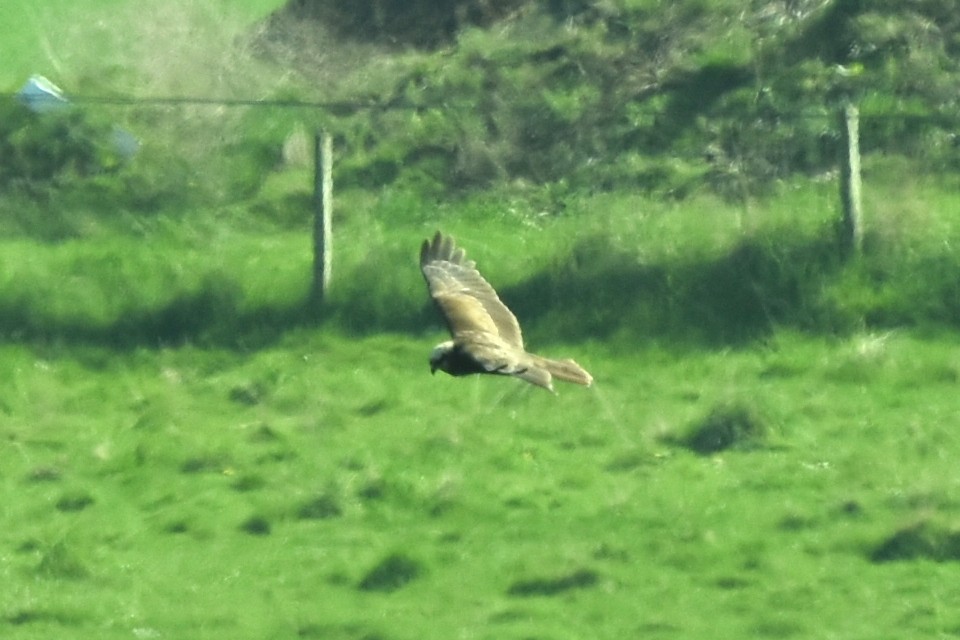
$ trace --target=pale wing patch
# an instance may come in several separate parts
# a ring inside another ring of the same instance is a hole
[[[448,325],[455,338],[458,332],[473,330],[490,331],[498,335],[508,344],[519,349],[524,348],[519,324],[515,317],[499,298],[493,288],[478,272],[473,261],[467,260],[463,249],[456,247],[452,239],[438,232],[431,241],[425,241],[421,247],[420,264],[431,294],[447,320]]]
[[[445,292],[432,295],[434,299],[440,309],[451,333],[455,337],[460,337],[465,333],[473,331],[489,332],[497,336],[498,328],[481,303],[470,295],[457,292]]]

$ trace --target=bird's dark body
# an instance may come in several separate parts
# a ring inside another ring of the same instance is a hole
[[[455,343],[452,349],[444,354],[442,361],[437,363],[439,368],[450,375],[455,376],[462,376],[474,374],[491,373],[499,373],[499,371],[491,371],[478,361],[460,344]]]

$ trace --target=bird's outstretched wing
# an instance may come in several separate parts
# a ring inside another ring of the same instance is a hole
[[[507,345],[522,350],[524,345],[518,320],[500,299],[493,288],[478,272],[472,260],[467,260],[464,250],[456,246],[452,238],[437,232],[433,239],[423,241],[420,254],[420,265],[431,295],[444,317],[453,338],[472,332],[487,332],[500,337]]]

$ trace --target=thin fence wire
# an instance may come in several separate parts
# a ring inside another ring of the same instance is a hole
[[[723,196],[740,200],[762,194],[776,181],[804,175],[820,181],[835,176],[840,140],[836,111],[826,107],[774,113],[745,111],[739,120],[719,119],[716,124],[691,123],[690,137],[660,145],[656,122],[637,124],[637,135],[620,147],[608,136],[562,137],[570,132],[536,130],[544,149],[525,165],[524,130],[512,131],[509,143],[476,137],[471,116],[482,107],[469,101],[391,99],[325,100],[238,98],[198,95],[66,94],[62,96],[66,103],[101,112],[100,119],[116,124],[140,158],[137,177],[145,180],[144,194],[186,193],[208,203],[232,202],[258,192],[277,171],[309,168],[312,164],[309,141],[317,129],[333,134],[338,158],[335,172],[338,189],[392,184],[397,177],[459,186],[486,184],[492,174],[548,184],[558,177],[573,188],[612,188],[617,185],[660,193],[683,193],[696,179]],[[960,164],[960,127],[960,115],[946,112],[882,111],[860,108],[861,136],[864,155],[901,157],[923,172],[947,172]],[[414,115],[432,111],[447,114],[446,128],[416,129],[425,125]],[[516,129],[537,114],[504,110],[509,124]],[[399,135],[408,125],[425,137]],[[3,93],[1,99],[17,99],[17,93]]]
[[[477,108],[476,102],[440,101],[436,102],[393,99],[385,102],[373,101],[319,101],[288,99],[227,98],[200,96],[144,96],[64,94],[66,102],[82,105],[133,106],[196,106],[241,107],[326,110],[332,112],[356,112],[364,110],[415,110],[430,109],[453,110],[471,110]],[[860,120],[898,121],[916,124],[934,124],[957,123],[960,128],[960,114],[949,112],[936,112],[920,113],[909,111],[873,111],[861,109]],[[796,119],[823,119],[828,116],[822,111],[781,111],[776,112],[778,117]],[[0,99],[18,99],[18,93],[0,93]]]

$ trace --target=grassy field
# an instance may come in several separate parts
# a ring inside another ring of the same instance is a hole
[[[327,638],[807,637],[953,636],[960,628],[954,563],[960,559],[955,427],[960,360],[956,333],[940,328],[849,328],[824,335],[787,320],[730,333],[739,312],[697,298],[705,283],[736,288],[727,273],[743,246],[785,247],[784,261],[829,221],[831,190],[806,187],[739,211],[708,199],[673,205],[609,194],[569,202],[569,208],[605,211],[585,224],[574,215],[541,217],[529,201],[511,207],[482,197],[386,225],[373,214],[407,206],[386,192],[364,210],[362,194],[343,194],[354,210],[338,229],[338,274],[327,320],[313,322],[297,308],[308,287],[308,234],[266,226],[161,225],[132,236],[108,227],[79,240],[55,243],[5,239],[1,299],[21,302],[8,310],[2,372],[2,499],[0,629],[10,638],[80,637]],[[425,356],[442,333],[414,264],[418,240],[439,226],[455,233],[520,314],[533,349],[581,361],[597,378],[594,389],[562,386],[557,397],[512,380],[429,377]],[[888,301],[890,310],[908,306],[910,269],[921,269],[905,247],[932,249],[948,235],[949,193],[919,187],[898,204],[876,184],[871,197],[875,246],[862,263],[815,281],[825,301],[851,294]],[[603,281],[629,258],[641,266],[636,278],[664,270],[672,287],[634,289],[632,276]],[[864,293],[865,278],[897,255],[907,273],[869,297]],[[921,202],[944,203],[925,233],[910,224]],[[589,304],[615,301],[624,292],[619,329]],[[808,298],[781,311],[817,317]],[[582,260],[583,281],[568,282],[570,261]],[[751,287],[780,287],[760,269]],[[800,211],[819,212],[797,224]],[[536,300],[554,302],[538,313]]]
[[[829,181],[798,180],[736,205],[704,193],[682,199],[518,186],[431,202],[402,186],[337,190],[334,287],[319,318],[305,305],[310,269],[309,171],[301,168],[271,173],[256,196],[196,209],[135,212],[54,196],[23,211],[7,205],[0,229],[0,636],[4,638],[302,638],[366,640],[477,638],[943,638],[960,636],[960,517],[956,396],[960,375],[956,180],[915,177],[892,159],[865,159],[866,244],[862,258],[843,264],[832,241],[837,187]],[[521,318],[531,350],[576,359],[595,375],[595,387],[559,386],[556,396],[509,379],[430,377],[426,355],[443,334],[415,264],[419,242],[439,228],[455,235]],[[46,53],[29,25],[4,42],[19,43],[0,81],[13,89]],[[140,49],[130,64],[145,91],[176,92],[183,68],[149,67]],[[32,4],[9,2],[0,7],[0,24],[31,24]],[[64,61],[62,81],[89,77],[96,51]],[[247,23],[279,2],[245,2],[228,24]],[[50,5],[43,20],[76,37]],[[187,91],[212,75],[188,74]],[[203,61],[186,48],[176,61]]]
[[[777,263],[803,273],[817,265],[817,252],[801,252],[830,219],[831,189],[801,188],[741,211],[708,199],[669,204],[610,194],[569,201],[569,209],[605,211],[584,223],[575,216],[540,215],[533,203],[479,200],[438,206],[418,219],[387,191],[363,208],[363,194],[342,195],[352,212],[337,229],[337,275],[326,320],[312,321],[301,306],[308,287],[309,235],[282,226],[214,223],[219,217],[151,224],[134,234],[109,225],[64,243],[4,238],[0,299],[5,303],[0,405],[3,444],[0,627],[9,638],[83,637],[330,638],[806,637],[953,636],[960,627],[955,569],[960,553],[955,427],[960,361],[956,333],[943,327],[868,328],[858,308],[889,314],[934,303],[912,294],[939,285],[927,264],[949,232],[950,194],[920,188],[898,204],[874,186],[871,248],[862,265],[811,276],[819,295],[784,301],[771,325],[760,308],[723,305],[724,298],[760,287],[771,301],[793,286]],[[531,347],[547,355],[574,357],[595,374],[595,388],[561,387],[558,397],[511,380],[430,378],[425,357],[443,334],[415,266],[417,243],[437,226],[455,233],[522,317]],[[824,334],[804,327],[840,299],[842,331]],[[925,232],[911,224],[922,202],[944,203]],[[392,206],[407,223],[385,224]],[[876,272],[892,280],[873,290]]]
[[[955,392],[960,370],[955,338],[933,342],[895,333],[819,340],[785,333],[751,348],[689,351],[649,347],[626,354],[596,345],[548,345],[547,352],[578,357],[597,377],[595,389],[562,388],[558,397],[503,379],[430,379],[423,358],[431,341],[394,335],[358,339],[304,330],[255,353],[189,348],[111,352],[101,348],[3,347],[4,521],[0,572],[7,587],[0,598],[4,637],[315,637],[319,638],[782,637],[949,637],[957,632],[955,561],[960,558],[957,504]],[[741,411],[762,435],[742,446],[703,456],[676,443],[712,419],[736,423]]]

